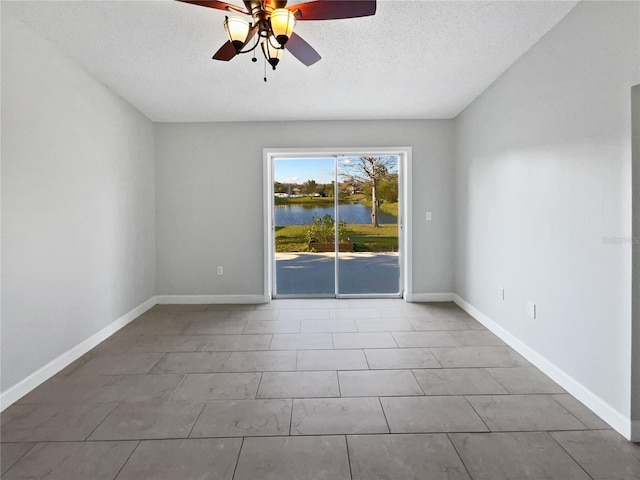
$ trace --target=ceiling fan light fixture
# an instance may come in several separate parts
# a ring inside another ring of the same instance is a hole
[[[276,39],[272,36],[262,42],[261,47],[264,55],[269,64],[273,67],[273,70],[275,70],[282,56],[284,49],[278,44]]]
[[[237,52],[239,52],[243,47],[247,39],[251,27],[250,23],[243,19],[238,17],[225,17],[224,26],[230,40]]]
[[[272,11],[270,18],[271,29],[275,38],[280,45],[284,46],[288,40],[290,38],[296,23],[295,15],[290,11],[284,8],[279,8]]]

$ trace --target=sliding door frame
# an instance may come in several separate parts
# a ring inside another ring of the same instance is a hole
[[[407,301],[412,301],[412,235],[411,227],[412,223],[412,198],[411,189],[412,147],[395,147],[331,148],[263,148],[263,187],[264,197],[263,201],[264,261],[264,299],[267,303],[272,300],[274,288],[274,264],[275,260],[274,229],[274,169],[275,159],[300,158],[371,156],[395,156],[399,157],[400,208],[399,214],[400,256],[400,282],[401,290],[400,295]],[[338,295],[338,297],[356,297],[359,295]],[[378,295],[367,295],[364,297],[374,297]]]

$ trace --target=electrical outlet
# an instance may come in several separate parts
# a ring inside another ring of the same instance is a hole
[[[528,316],[533,319],[536,319],[536,304],[532,302],[528,301],[527,302],[526,307],[526,311]]]
[[[426,212],[426,221],[431,221],[432,219],[432,213],[430,212]]]
[[[224,273],[223,266],[217,266],[217,274],[218,276],[222,276]]]
[[[502,287],[498,287],[498,297],[500,300],[504,300],[504,288]]]

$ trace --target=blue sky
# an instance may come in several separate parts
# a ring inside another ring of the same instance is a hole
[[[276,182],[285,183],[295,183],[302,184],[308,180],[313,179],[319,184],[324,184],[331,183],[334,179],[334,158],[314,158],[292,159],[275,159],[274,166],[274,178]],[[339,165],[345,163],[349,162],[349,158],[339,158]]]
[[[283,183],[297,183],[301,184],[310,179],[315,180],[318,184],[331,183],[334,179],[334,158],[322,158],[314,159],[307,158],[303,159],[275,159],[274,176],[275,181]]]

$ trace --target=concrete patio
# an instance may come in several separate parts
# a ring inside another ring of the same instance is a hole
[[[340,254],[338,264],[340,294],[396,294],[400,291],[399,285],[400,273],[398,253],[349,252]],[[276,295],[331,295],[335,294],[334,253],[308,253],[289,252],[285,253],[276,253]]]

